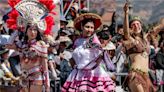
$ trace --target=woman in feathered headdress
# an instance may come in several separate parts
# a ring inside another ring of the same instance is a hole
[[[20,60],[22,72],[22,78],[20,83],[22,87],[21,92],[35,92],[33,91],[42,92],[49,92],[50,90],[49,76],[48,72],[47,57],[47,47],[48,47],[45,43],[42,38],[43,35],[52,33],[51,32],[52,27],[54,23],[53,17],[48,13],[54,14],[55,13],[51,11],[55,8],[55,5],[53,4],[53,0],[8,0],[9,5],[12,7],[12,11],[8,14],[9,18],[7,21],[8,26],[10,29],[21,31],[24,33],[23,38],[20,43],[11,43],[6,47],[11,48],[12,48],[20,52]],[[14,36],[12,35],[13,38],[18,35],[16,31],[14,35],[16,35]]]

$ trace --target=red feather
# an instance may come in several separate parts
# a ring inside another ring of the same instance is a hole
[[[11,29],[15,29],[13,30],[17,29],[17,19],[19,15],[19,14],[14,8],[8,15],[9,19],[7,19],[7,26]]]
[[[19,15],[18,11],[14,9],[15,6],[16,5],[22,0],[8,0],[8,4],[13,8],[13,10],[8,14],[9,18],[7,21],[7,26],[11,29],[16,30],[17,28],[17,19]],[[39,2],[46,6],[49,11],[49,13],[56,15],[55,11],[54,13],[53,10],[55,7],[55,3],[54,5],[53,0],[38,0]],[[44,34],[51,34],[52,28],[54,24],[54,20],[52,16],[47,16],[45,19],[47,26],[46,31],[45,29]]]
[[[44,34],[51,34],[52,32],[52,28],[54,24],[54,20],[52,16],[47,16],[45,19],[47,26],[47,28],[44,32]]]
[[[14,6],[18,4],[21,0],[8,0],[8,4],[13,8],[14,8]]]
[[[17,25],[15,24],[16,25],[12,25],[11,28],[12,29],[16,30],[17,29]]]
[[[18,11],[14,9],[8,14],[9,18],[13,18],[16,19],[19,15]]]
[[[56,7],[54,3],[53,4],[53,0],[39,0],[39,2],[46,6],[50,13],[51,13],[52,10]]]

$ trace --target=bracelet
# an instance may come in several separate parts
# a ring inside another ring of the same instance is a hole
[[[45,80],[44,84],[47,86],[50,86],[46,83],[49,83],[49,75],[48,71],[44,71],[43,74],[43,75],[45,78],[44,82]]]
[[[126,14],[130,14],[128,12],[124,12]]]

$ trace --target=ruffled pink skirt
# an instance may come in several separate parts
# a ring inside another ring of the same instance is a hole
[[[116,88],[115,82],[109,77],[111,76],[107,77],[109,76],[102,77],[104,76],[87,76],[85,75],[87,74],[83,73],[84,76],[79,76],[77,75],[79,74],[75,73],[72,72],[65,83],[62,88],[62,92],[99,92],[97,91],[104,92],[115,92],[115,86]],[[78,79],[75,77],[79,77]],[[89,75],[91,75],[90,73]]]

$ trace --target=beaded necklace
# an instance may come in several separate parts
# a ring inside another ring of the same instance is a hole
[[[142,53],[141,56],[145,57],[143,58],[148,58],[147,47],[147,42],[138,37],[136,37],[135,40],[138,41],[138,45],[139,43],[142,47],[143,48],[144,48]]]

